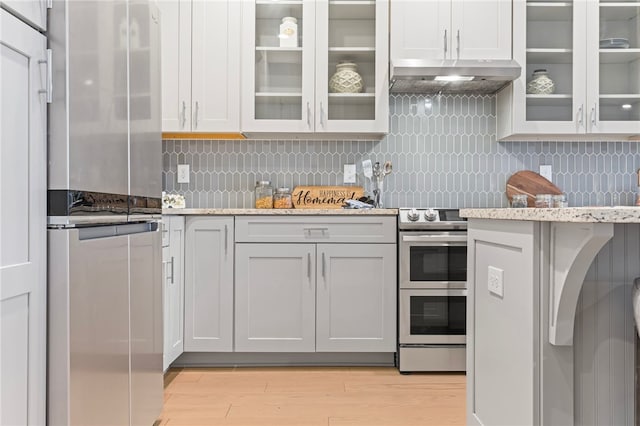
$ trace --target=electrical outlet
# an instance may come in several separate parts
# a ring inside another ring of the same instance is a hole
[[[190,181],[190,170],[189,164],[183,164],[177,166],[177,183],[184,183],[188,184]]]
[[[503,270],[489,265],[488,270],[488,290],[492,293],[500,297],[503,297]]]
[[[552,165],[540,165],[539,168],[539,174],[545,178],[550,181],[552,181]]]
[[[356,182],[356,165],[354,164],[344,164],[344,175],[343,180],[344,184],[355,184]]]

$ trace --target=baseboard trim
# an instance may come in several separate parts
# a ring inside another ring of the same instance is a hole
[[[190,352],[182,354],[170,367],[225,367],[244,366],[248,367],[261,366],[395,366],[395,353],[296,353],[209,353]]]

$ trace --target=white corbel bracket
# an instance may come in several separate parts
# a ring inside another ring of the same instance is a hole
[[[571,346],[573,342],[574,323],[578,300],[586,274],[595,257],[603,246],[613,237],[614,227],[612,223],[560,223],[556,222],[551,224],[550,231],[550,307],[549,340],[551,344],[561,346]]]

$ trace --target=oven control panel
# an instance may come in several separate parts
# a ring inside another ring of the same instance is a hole
[[[467,226],[466,219],[459,217],[459,209],[413,208],[400,208],[398,221],[399,223],[399,229],[427,229],[431,228],[444,229],[466,229]]]

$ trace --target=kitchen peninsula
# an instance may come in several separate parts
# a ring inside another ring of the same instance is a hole
[[[468,218],[468,251],[469,281],[467,320],[467,425],[525,424],[530,425],[578,425],[586,410],[596,414],[599,424],[634,424],[634,334],[630,296],[633,279],[640,275],[640,207],[577,207],[561,209],[462,209],[461,216]]]

